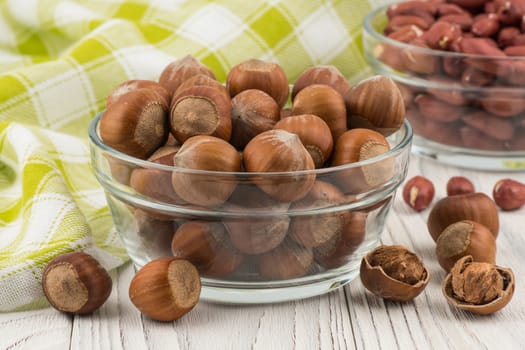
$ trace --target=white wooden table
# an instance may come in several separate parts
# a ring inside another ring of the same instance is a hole
[[[497,243],[497,264],[513,269],[517,280],[514,298],[502,311],[488,316],[477,316],[451,308],[441,293],[440,285],[445,274],[438,264],[434,252],[434,244],[426,228],[427,210],[419,214],[410,210],[398,195],[393,209],[388,218],[382,241],[386,244],[403,244],[417,253],[424,261],[431,273],[431,279],[425,291],[412,302],[404,303],[388,302],[378,298],[366,291],[358,279],[329,294],[304,300],[271,305],[239,306],[222,305],[200,302],[194,310],[178,321],[167,323],[154,322],[142,316],[128,300],[128,285],[134,272],[133,267],[129,264],[112,273],[114,288],[109,299],[103,307],[90,316],[74,317],[62,314],[50,308],[27,312],[0,314],[0,349],[256,349],[266,350],[283,349],[497,349],[505,350],[525,348],[525,232],[525,208],[512,212],[500,212],[501,228]],[[491,195],[493,185],[499,178],[510,177],[525,183],[525,173],[507,173],[471,171],[442,165],[413,155],[408,176],[423,175],[431,179],[436,187],[436,200],[446,195],[445,184],[450,176],[463,175],[471,179],[477,190]]]

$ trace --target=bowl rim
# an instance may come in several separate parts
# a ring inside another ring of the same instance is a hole
[[[105,144],[100,137],[98,131],[99,122],[105,110],[103,110],[96,115],[91,121],[88,127],[88,134],[91,145],[109,154],[113,157],[126,163],[130,164],[143,168],[155,169],[163,171],[178,172],[189,174],[196,174],[214,176],[226,176],[247,177],[252,178],[256,176],[273,177],[296,175],[315,175],[330,174],[346,170],[359,168],[365,166],[377,163],[389,158],[394,158],[405,150],[410,147],[413,137],[413,129],[409,121],[405,118],[401,127],[394,133],[405,132],[401,140],[388,151],[378,156],[363,161],[345,164],[341,165],[310,170],[303,170],[291,172],[249,172],[245,171],[233,172],[217,171],[185,168],[161,164],[145,160],[128,155]]]
[[[372,21],[379,15],[386,15],[386,9],[396,3],[388,3],[375,8],[366,15],[363,21],[363,27],[366,32],[373,37],[378,40],[399,48],[413,51],[419,53],[435,56],[457,58],[472,58],[490,61],[490,60],[507,61],[524,61],[525,56],[506,56],[506,57],[486,55],[472,54],[461,53],[448,51],[438,50],[417,46],[392,39],[376,30],[372,24]]]

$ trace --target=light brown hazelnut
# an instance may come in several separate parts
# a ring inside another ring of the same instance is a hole
[[[447,226],[443,232],[439,236],[436,242],[436,254],[440,265],[448,272],[452,267],[456,261],[463,257],[468,255],[472,256],[474,261],[479,262],[484,262],[494,264],[496,260],[496,241],[491,231],[481,224],[468,220],[463,220]]]
[[[334,66],[330,65],[317,65],[319,66],[310,67],[303,71],[297,78],[293,85],[292,94],[292,101],[300,90],[307,86],[317,84],[322,84],[330,86],[340,93],[342,97],[348,89],[349,85],[343,74]]]
[[[269,280],[277,280],[297,278],[304,276],[310,271],[313,261],[313,256],[311,248],[307,248],[299,245],[291,240],[286,240],[276,248],[264,254],[258,255],[258,268],[260,276]]]
[[[144,88],[153,90],[163,97],[165,105],[168,106],[170,101],[170,95],[168,91],[161,85],[157,82],[150,80],[129,80],[122,83],[112,90],[108,95],[106,99],[106,109],[112,104],[119,100],[121,96],[133,90]]]
[[[112,280],[108,273],[93,256],[82,252],[73,252],[56,256],[46,267],[42,276],[42,285],[44,293],[47,299],[54,308],[63,312],[75,314],[85,314],[92,313],[104,304],[110,295],[112,288]]]
[[[131,301],[139,311],[151,319],[159,321],[173,321],[180,318],[193,309],[200,297],[201,287],[200,276],[195,266],[188,261],[177,257],[156,258],[145,265],[136,273],[131,282],[129,288],[129,296]]]
[[[279,121],[274,125],[274,129],[281,129],[298,135],[302,143],[310,154],[314,162],[316,168],[321,168],[330,157],[333,149],[333,140],[330,129],[324,120],[312,114],[302,114],[288,117]]]
[[[289,202],[300,199],[306,195],[312,187],[315,180],[315,174],[305,173],[300,173],[306,170],[313,170],[315,166],[312,158],[296,134],[290,133],[284,130],[274,129],[262,133],[254,137],[246,146],[243,153],[243,160],[244,166],[247,172],[286,172],[291,174],[268,175],[263,177],[254,176],[253,182],[269,195],[274,198],[285,202]],[[295,175],[294,172],[301,172]]]
[[[243,256],[234,247],[223,224],[219,222],[209,222],[197,220],[193,220],[185,223],[180,226],[175,233],[171,242],[171,251],[174,256],[186,259],[195,265],[202,276],[209,277],[222,277],[230,275],[239,267],[243,260]]]
[[[162,96],[150,89],[137,89],[129,92],[122,96],[117,102],[112,104],[103,114],[99,123],[99,130],[101,139],[109,146],[121,152],[134,157],[145,159],[150,155],[159,147],[166,142],[168,134],[168,130],[167,107]]]
[[[522,207],[525,203],[525,184],[508,178],[499,180],[494,186],[493,189],[493,196],[494,200],[498,207],[505,211],[516,210]]]
[[[442,286],[442,292],[450,304],[457,308],[479,314],[490,314],[498,311],[507,305],[510,301],[514,293],[515,285],[515,278],[512,270],[508,268],[504,268],[493,264],[480,262],[474,262],[472,256],[466,256],[458,260],[444,280]]]
[[[232,67],[227,76],[226,81],[226,86],[232,98],[242,91],[250,89],[256,89],[264,91],[274,99],[280,107],[284,106],[288,98],[289,92],[289,83],[285,71],[278,63],[265,61],[258,59],[249,59],[238,64]]]
[[[314,247],[322,245],[337,235],[340,235],[345,227],[346,215],[347,211],[339,211],[334,213],[298,215],[292,217],[290,228],[289,236],[298,243],[307,247]],[[317,180],[308,194],[303,198],[291,204],[290,210],[295,211],[320,209],[342,204],[344,200],[344,196],[336,186],[326,182]]]
[[[176,154],[173,159],[173,165],[176,167],[185,168],[186,170],[174,170],[172,173],[172,185],[177,195],[187,202],[197,205],[206,207],[219,205],[225,202],[234,190],[237,182],[234,174],[215,175],[196,173],[187,170],[202,170],[221,172],[239,172],[241,168],[241,161],[240,156],[236,149],[227,142],[219,138],[211,136],[199,135],[190,138],[184,143]],[[218,181],[221,181],[221,186],[217,185]]]
[[[385,299],[402,302],[411,300],[421,293],[428,283],[429,279],[429,272],[419,257],[405,247],[397,245],[393,245],[387,246],[383,245],[376,248],[367,254],[362,260],[360,271],[360,277],[364,287],[374,294]]]
[[[368,129],[357,128],[349,130],[342,134],[336,142],[334,148],[331,161],[331,166],[336,166],[354,163],[370,159],[390,151],[390,145],[384,136],[378,132]],[[392,159],[386,159],[365,165],[353,167],[343,171],[338,172],[338,181],[344,193],[361,193],[375,187],[387,182],[394,174],[394,165]]]
[[[405,202],[407,204],[413,209],[418,212],[422,211],[428,207],[432,201],[434,197],[435,191],[433,183],[428,179],[422,176],[414,176],[405,183],[402,194]]]
[[[488,228],[496,239],[499,232],[499,219],[497,206],[492,199],[483,193],[477,192],[452,196],[448,196],[441,199],[435,203],[430,212],[427,221],[427,227],[432,238],[436,241],[445,228],[451,224],[463,220],[469,220],[480,223]]]
[[[230,142],[237,149],[242,150],[251,139],[262,132],[272,129],[275,124],[280,118],[280,108],[273,98],[263,91],[254,89],[249,89],[240,92],[231,99],[231,116],[232,130]]]
[[[347,211],[342,213],[344,218],[344,225],[342,230],[336,232],[336,234],[324,243],[314,248],[314,258],[317,263],[324,268],[329,269],[340,267],[348,263],[351,259],[353,254],[361,244],[365,238],[366,234],[366,224],[368,213],[361,211]]]
[[[184,92],[188,88],[196,86],[209,86],[221,92],[229,98],[229,93],[224,85],[208,75],[199,73],[193,76],[182,82],[173,94],[170,105],[171,108],[172,103],[176,101]]]
[[[380,132],[386,136],[398,130],[403,124],[405,113],[405,108],[403,96],[400,90],[394,81],[390,78],[386,76],[376,76],[362,80],[353,86],[345,93],[344,98],[346,105],[348,117],[348,128],[369,128]]]
[[[203,86],[192,86],[182,91],[177,95],[177,99],[173,101],[169,116],[170,131],[180,143],[184,143],[188,138],[198,135],[207,135],[214,136],[229,141],[231,134],[231,101],[229,97],[215,87],[202,85]]]
[[[178,87],[185,81],[197,74],[203,74],[208,76],[213,79],[215,79],[214,73],[207,67],[201,63],[191,55],[187,55],[170,63],[164,68],[159,77],[159,83],[167,89],[171,97],[173,96]]]
[[[346,113],[345,103],[343,97],[333,88],[327,85],[315,84],[303,88],[295,97],[292,106],[292,115],[313,114],[323,119],[330,128],[334,142],[347,130]]]

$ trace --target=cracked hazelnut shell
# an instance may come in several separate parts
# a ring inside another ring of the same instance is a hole
[[[398,245],[382,245],[369,252],[362,260],[360,268],[360,277],[363,284],[370,292],[385,299],[402,302],[411,300],[421,293],[428,283],[429,279],[429,272],[417,255],[410,251],[405,247]]]
[[[515,285],[515,278],[512,270],[495,265],[486,263],[479,263],[473,262],[472,256],[465,256],[456,262],[450,273],[447,275],[442,284],[442,292],[450,304],[460,309],[483,315],[497,312],[509,303],[514,293]]]

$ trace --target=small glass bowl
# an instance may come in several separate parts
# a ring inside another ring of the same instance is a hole
[[[444,163],[473,169],[520,171],[525,170],[525,57],[501,57],[474,55],[429,49],[394,40],[382,33],[388,22],[386,11],[389,5],[385,5],[370,12],[364,20],[363,29],[363,45],[366,58],[375,73],[389,76],[397,82],[405,98],[406,116],[414,130],[414,140],[413,151],[436,159]]]
[[[357,276],[362,257],[378,243],[397,189],[406,177],[412,137],[411,125],[406,121],[400,130],[388,137],[392,149],[380,156],[354,164],[294,173],[231,173],[194,170],[163,165],[131,157],[105,145],[101,139],[98,130],[101,113],[91,121],[89,129],[92,168],[98,180],[104,188],[115,225],[135,266],[139,268],[153,259],[174,254],[186,257],[196,265],[201,274],[203,287],[201,297],[206,300],[227,303],[268,303],[304,298],[325,293],[342,286]],[[234,184],[235,188],[226,202],[210,207],[186,204],[175,195],[171,186],[171,177],[177,175],[188,176],[196,191],[213,188],[219,189]],[[290,203],[273,200],[257,187],[279,183],[281,187],[301,181],[307,177],[315,177],[315,187],[321,195],[315,200],[300,200]],[[135,171],[148,174],[148,187],[140,192],[130,185],[130,178]],[[340,183],[352,182],[352,191],[338,190]],[[365,184],[358,181],[365,176],[370,180]],[[322,200],[331,197],[338,192],[337,200]]]

